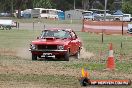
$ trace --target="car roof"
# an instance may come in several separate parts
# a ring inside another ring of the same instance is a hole
[[[61,28],[47,28],[49,29],[45,29],[42,31],[48,30],[52,30],[50,31],[55,30],[63,30],[71,32],[72,30],[73,29]]]

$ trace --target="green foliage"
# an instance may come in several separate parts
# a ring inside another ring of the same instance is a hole
[[[51,1],[49,0],[33,0],[33,7],[46,8],[52,8]]]
[[[54,8],[63,10],[63,11],[72,9],[74,8],[74,0],[0,0],[0,12],[12,12],[12,8],[15,12],[15,10],[20,9],[22,10],[32,8]],[[104,9],[105,1],[103,0],[75,0],[76,4],[75,5],[76,5],[76,9],[85,9],[87,10],[92,8],[97,9]],[[119,3],[122,5],[122,9],[124,13],[127,13],[132,14],[132,1],[130,0],[123,0],[123,4]],[[114,2],[116,1],[114,0],[107,0],[107,9],[111,10],[115,10],[116,7]]]
[[[56,6],[54,8],[60,9],[65,11],[66,10],[73,9],[74,5],[73,7],[73,0],[53,0],[52,3],[53,6]]]
[[[9,10],[10,8],[10,4],[12,3],[8,1],[10,0],[0,0],[0,12],[4,12],[11,11]]]
[[[123,8],[122,8],[124,13],[127,13],[132,14],[132,4],[131,6],[132,2],[132,1],[128,1],[123,4]]]
[[[114,4],[114,0],[108,0],[107,4],[107,8],[110,10],[114,10],[115,8]]]

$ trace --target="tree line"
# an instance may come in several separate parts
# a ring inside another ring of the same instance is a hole
[[[18,9],[22,10],[27,9],[31,8],[30,9],[38,7],[47,8],[54,8],[59,9],[64,11],[76,8],[77,9],[82,9],[86,10],[93,9],[104,9],[105,1],[106,0],[0,0],[0,12],[14,12],[14,10],[18,10]],[[114,11],[113,10],[121,9],[124,13],[128,13],[132,14],[132,0],[107,0],[107,9]],[[74,6],[75,4],[75,8]]]

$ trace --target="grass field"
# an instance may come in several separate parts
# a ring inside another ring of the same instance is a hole
[[[30,52],[28,51],[30,42],[36,38],[41,32],[42,31],[20,30],[0,30],[0,83],[0,87],[3,88],[51,88],[55,87],[64,88],[81,88],[78,78],[81,77],[81,68],[83,67],[87,69],[90,73],[90,78],[93,79],[132,79],[132,53],[131,55],[132,49],[132,37],[130,36],[112,35],[114,36],[108,35],[104,35],[104,43],[101,43],[101,35],[100,35],[78,32],[77,33],[83,42],[83,46],[85,50],[83,51],[81,59],[77,60],[72,57],[71,58],[69,62],[63,61],[32,61],[31,58]],[[114,55],[116,63],[116,69],[118,70],[112,71],[105,71],[106,66],[106,62],[108,55],[109,48],[109,43],[113,43]],[[125,86],[110,86],[110,88],[122,88]],[[132,86],[126,86],[124,87],[131,88]],[[122,54],[122,58],[121,59],[120,54]],[[101,85],[101,88],[105,88],[106,86],[102,87]],[[122,43],[122,48],[121,45],[121,41]]]

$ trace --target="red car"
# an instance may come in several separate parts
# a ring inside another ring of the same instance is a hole
[[[32,60],[37,60],[37,57],[42,58],[47,58],[51,59],[50,58],[58,59],[63,56],[64,60],[69,61],[69,56],[74,55],[75,55],[77,59],[80,57],[80,51],[82,47],[82,44],[80,40],[74,31],[70,29],[65,29],[53,28],[51,29],[47,29],[43,30],[40,36],[40,37],[37,38],[37,40],[31,42],[29,51],[31,51],[32,55]]]

